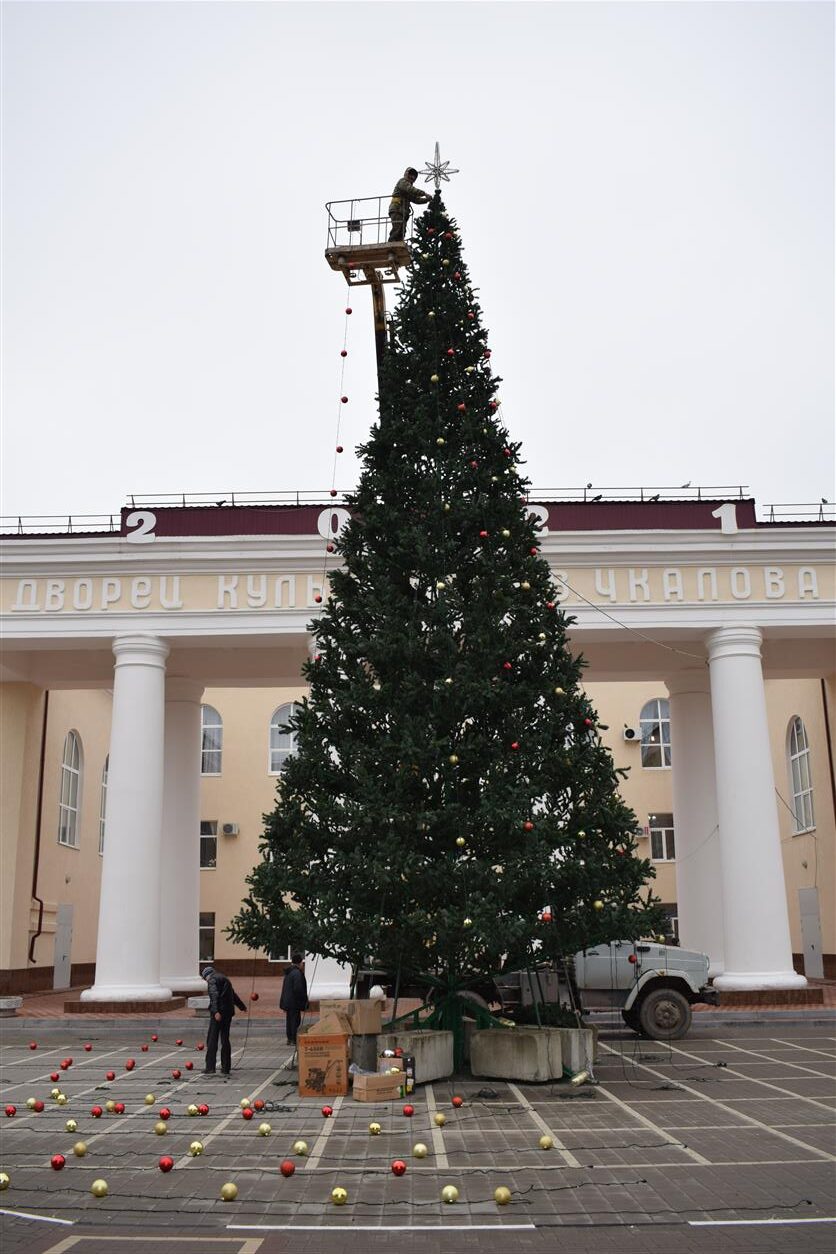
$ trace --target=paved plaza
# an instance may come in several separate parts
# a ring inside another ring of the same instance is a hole
[[[740,1254],[832,1251],[836,1237],[834,1185],[836,1101],[836,1018],[825,1014],[729,1025],[701,1018],[688,1038],[671,1046],[648,1041],[616,1027],[602,1030],[595,1086],[521,1085],[465,1078],[418,1087],[413,1118],[404,1117],[401,1101],[374,1105],[333,1098],[333,1117],[323,1118],[320,1100],[300,1099],[276,1023],[235,1021],[232,1079],[203,1076],[200,1021],[77,1022],[72,1019],[2,1024],[1,1105],[15,1104],[18,1113],[1,1121],[0,1167],[11,1179],[0,1199],[0,1246],[4,1254],[91,1254],[205,1251],[234,1254],[355,1250],[477,1250],[689,1252],[735,1251]],[[250,1122],[242,1117],[242,1098],[266,1103]],[[125,1103],[124,1113],[90,1114],[109,1100]],[[496,1205],[493,1191],[500,1185],[512,1191],[510,1205]],[[444,1204],[440,1190],[451,1183],[460,1191],[456,1203]],[[349,1194],[345,1206],[332,1205],[331,1190],[339,1185]],[[89,1190],[95,1179],[107,1180],[107,1197],[95,1198]],[[171,1110],[164,1136],[154,1130],[163,1106]],[[237,1184],[237,1199],[221,1201],[221,1186]],[[283,1178],[278,1164],[288,1157],[296,1172]],[[408,1165],[402,1178],[390,1171],[397,1157]],[[173,1171],[159,1170],[160,1155],[173,1157]],[[187,1114],[189,1104],[209,1106],[205,1116]],[[43,1112],[27,1110],[28,1097],[44,1101]],[[63,1170],[50,1167],[55,1153],[67,1156]],[[292,1152],[300,1138],[309,1145],[306,1157]],[[416,1142],[427,1145],[427,1158],[413,1157]],[[50,1095],[54,1087],[68,1096],[62,1107]],[[188,1154],[195,1139],[204,1145],[199,1157]],[[83,1158],[72,1153],[79,1140],[88,1146]],[[552,1137],[552,1149],[539,1148],[543,1135]],[[447,1117],[442,1129],[432,1119],[438,1111]]]

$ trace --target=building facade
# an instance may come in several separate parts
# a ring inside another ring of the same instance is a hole
[[[0,980],[5,991],[84,984],[90,1009],[118,1002],[164,1003],[173,991],[199,991],[199,962],[213,956],[232,972],[266,971],[288,955],[254,955],[232,944],[224,931],[240,904],[283,759],[293,746],[282,727],[293,702],[305,694],[299,671],[310,645],[308,627],[323,592],[324,544],[344,522],[345,511],[331,507],[124,510],[116,533],[6,537],[0,607],[3,627]],[[833,526],[757,524],[750,500],[532,505],[564,608],[573,615],[572,646],[587,657],[586,683],[617,765],[631,768],[622,788],[642,827],[638,850],[652,860],[673,936],[710,954],[717,983],[730,989],[795,987],[832,968],[836,951],[836,828],[831,731],[835,703]]]

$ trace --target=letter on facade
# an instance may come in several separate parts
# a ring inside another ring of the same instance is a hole
[[[594,584],[596,593],[612,602],[616,600],[616,589],[615,572],[613,568],[609,568],[605,570],[601,568],[595,568]],[[604,577],[606,574],[606,583],[604,583]]]
[[[237,575],[228,576],[218,575],[218,586],[217,609],[238,608],[238,596],[237,591],[238,579]]]

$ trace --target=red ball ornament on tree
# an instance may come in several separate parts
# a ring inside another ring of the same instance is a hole
[[[342,445],[337,445],[336,447],[336,451],[339,455],[340,454],[344,451],[344,449]]]
[[[469,464],[470,468],[474,469],[478,468],[478,464],[479,464],[477,460],[471,460]]]
[[[169,1156],[161,1156],[158,1162],[158,1165],[161,1172],[166,1173],[170,1172],[174,1166],[174,1160]]]
[[[457,411],[461,413],[466,412],[466,404],[462,402],[457,405]]]
[[[519,750],[520,746],[519,742],[516,741],[511,743],[510,747],[513,752]]]
[[[331,543],[326,544],[326,552],[331,553],[335,552],[335,546]]]
[[[550,911],[547,910],[542,912],[541,916],[541,920],[545,923],[550,923],[552,920],[552,915]]]
[[[527,832],[531,832],[534,828],[534,822],[528,820],[523,823],[523,830]]]
[[[468,311],[467,316],[468,320],[473,320],[475,319],[475,315],[472,311]]]
[[[347,357],[347,350],[344,349],[340,351],[340,356],[343,358]]]
[[[329,490],[329,494],[332,498],[337,496],[337,489],[333,488]]]
[[[346,315],[350,315],[354,312],[353,311],[351,307],[346,307],[345,310]]]
[[[530,555],[532,556],[536,556],[538,552],[538,550],[536,546],[532,546],[529,551]]]
[[[406,1161],[399,1159],[395,1159],[391,1164],[391,1172],[397,1177],[402,1177],[406,1172],[407,1168]]]
[[[460,281],[462,277],[461,273],[457,271],[454,274],[454,278],[456,281]]]
[[[584,726],[589,727],[593,726],[593,720],[589,718],[585,718],[584,721]]]
[[[343,395],[340,399],[341,399],[341,403],[344,404],[348,403],[349,398],[347,396]]]
[[[291,1176],[295,1173],[295,1164],[290,1160],[285,1160],[281,1161],[279,1169],[283,1177],[287,1178]]]
[[[436,232],[436,228],[432,227],[428,227],[427,232],[428,235],[434,235]]]
[[[447,232],[444,232],[444,239],[449,240],[453,239],[453,233],[449,231],[445,231]]]
[[[452,357],[455,355],[455,351],[452,347],[447,349],[447,355],[448,357]]]
[[[320,603],[321,603],[323,599],[321,595],[317,594],[314,598],[315,603],[319,604]]]
[[[511,661],[505,661],[503,664],[503,670],[509,671],[513,669]]]
[[[66,1161],[65,1157],[60,1154],[56,1154],[51,1157],[50,1162],[52,1169],[58,1171],[64,1168]]]
[[[556,603],[552,601],[546,602],[546,608],[552,612],[556,607]]]
[[[506,458],[510,458],[512,455],[512,451],[508,448],[504,448],[503,450],[503,454]]]
[[[488,538],[489,534],[487,530],[481,530],[479,533],[480,539],[484,539]]]

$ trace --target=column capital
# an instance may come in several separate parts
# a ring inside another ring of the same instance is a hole
[[[205,688],[203,681],[182,677],[166,675],[165,698],[166,702],[186,702],[200,704]]]
[[[709,633],[706,639],[709,663],[721,658],[738,657],[747,657],[761,659],[761,647],[763,636],[761,629],[756,626],[737,625],[719,628]]]
[[[702,666],[690,667],[670,674],[664,681],[670,695],[674,696],[700,693],[701,694],[710,694],[710,672],[707,662]]]
[[[115,637],[112,644],[112,650],[116,659],[115,665],[145,665],[164,669],[166,660],[169,654],[169,646],[160,638],[151,634],[133,633]]]

